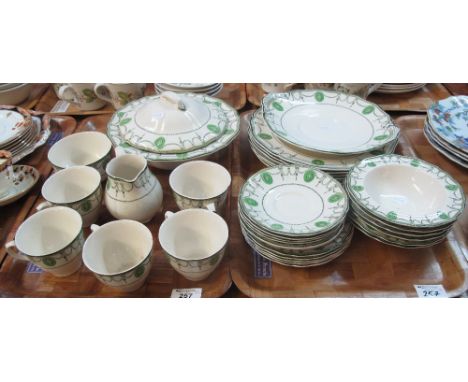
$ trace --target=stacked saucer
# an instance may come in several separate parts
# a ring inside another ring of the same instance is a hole
[[[223,83],[155,83],[155,88],[157,93],[161,93],[165,91],[170,91],[178,93],[188,93],[205,94],[210,96],[214,96],[220,92],[223,87]]]
[[[350,171],[345,182],[351,206],[350,217],[356,227],[368,236],[387,244],[404,248],[419,248],[432,246],[444,240],[452,226],[463,211],[465,206],[465,196],[462,187],[451,176],[432,164],[418,159],[396,155],[383,155],[363,160]]]
[[[348,201],[345,191],[339,182],[322,171],[308,167],[286,166],[277,166],[260,170],[248,179],[240,191],[238,203],[239,220],[244,237],[248,244],[262,256],[282,265],[298,267],[318,266],[329,262],[341,255],[350,244],[353,233],[353,226],[345,221],[348,210]]]
[[[108,123],[107,134],[115,147],[117,154],[123,153],[138,154],[144,156],[150,165],[164,169],[173,169],[179,164],[189,160],[206,158],[229,145],[238,134],[240,126],[238,112],[221,100],[204,95],[191,93],[183,93],[165,92],[157,95],[141,98],[126,105],[114,114]]]
[[[6,150],[12,153],[12,162],[16,163],[21,159],[45,143],[50,133],[49,129],[42,129],[41,121],[38,117],[33,117],[24,110],[18,111],[7,109],[0,109],[0,150]]]
[[[422,88],[427,84],[423,83],[384,83],[378,87],[379,88],[375,90],[376,93],[391,94],[398,94],[412,92],[418,90]]]
[[[354,165],[366,157],[393,152],[398,142],[399,130],[388,114],[375,105],[357,96],[333,91],[317,90],[297,90],[286,93],[271,93],[262,99],[262,108],[252,116],[249,132],[249,138],[252,149],[263,163],[270,166],[279,164],[305,166],[313,166],[328,173],[339,180],[343,180]]]
[[[424,129],[424,134],[431,145],[442,154],[454,162],[468,169],[468,96],[454,96],[440,101],[434,104],[428,109],[426,122]]]

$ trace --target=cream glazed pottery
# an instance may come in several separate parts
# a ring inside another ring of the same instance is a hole
[[[93,110],[97,110],[103,107],[106,103],[106,102],[98,98],[94,90],[94,83],[69,83],[67,84],[62,84],[58,91],[58,98],[70,102],[74,104],[82,110],[87,111]]]
[[[141,156],[130,154],[125,154],[111,160],[106,167],[106,172],[108,177],[106,185],[105,200],[106,205],[110,213],[117,219],[130,219],[145,223],[151,220],[157,212],[161,211],[163,198],[163,192],[159,181],[149,169],[146,160]]]
[[[96,93],[97,97],[108,102],[112,104],[115,109],[119,109],[121,108],[130,102],[140,98],[144,96],[144,91],[147,84],[141,83],[142,84],[124,83],[97,83],[94,87],[94,92]]]

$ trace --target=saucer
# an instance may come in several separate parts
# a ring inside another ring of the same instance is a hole
[[[13,171],[16,179],[10,187],[6,194],[0,197],[0,207],[10,204],[19,199],[30,191],[38,181],[40,177],[38,170],[33,167],[25,165],[13,165]]]

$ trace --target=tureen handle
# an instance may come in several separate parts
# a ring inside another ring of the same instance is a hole
[[[186,110],[186,106],[185,104],[180,97],[180,96],[175,93],[170,91],[166,91],[161,94],[161,100],[162,100],[171,105],[175,108],[177,107],[179,110],[184,111]]]

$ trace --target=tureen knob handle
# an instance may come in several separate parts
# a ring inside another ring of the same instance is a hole
[[[182,100],[176,93],[170,91],[166,91],[161,94],[161,100],[162,100],[170,104],[174,107],[177,107],[179,110],[184,111],[186,110],[186,106],[184,102]]]

